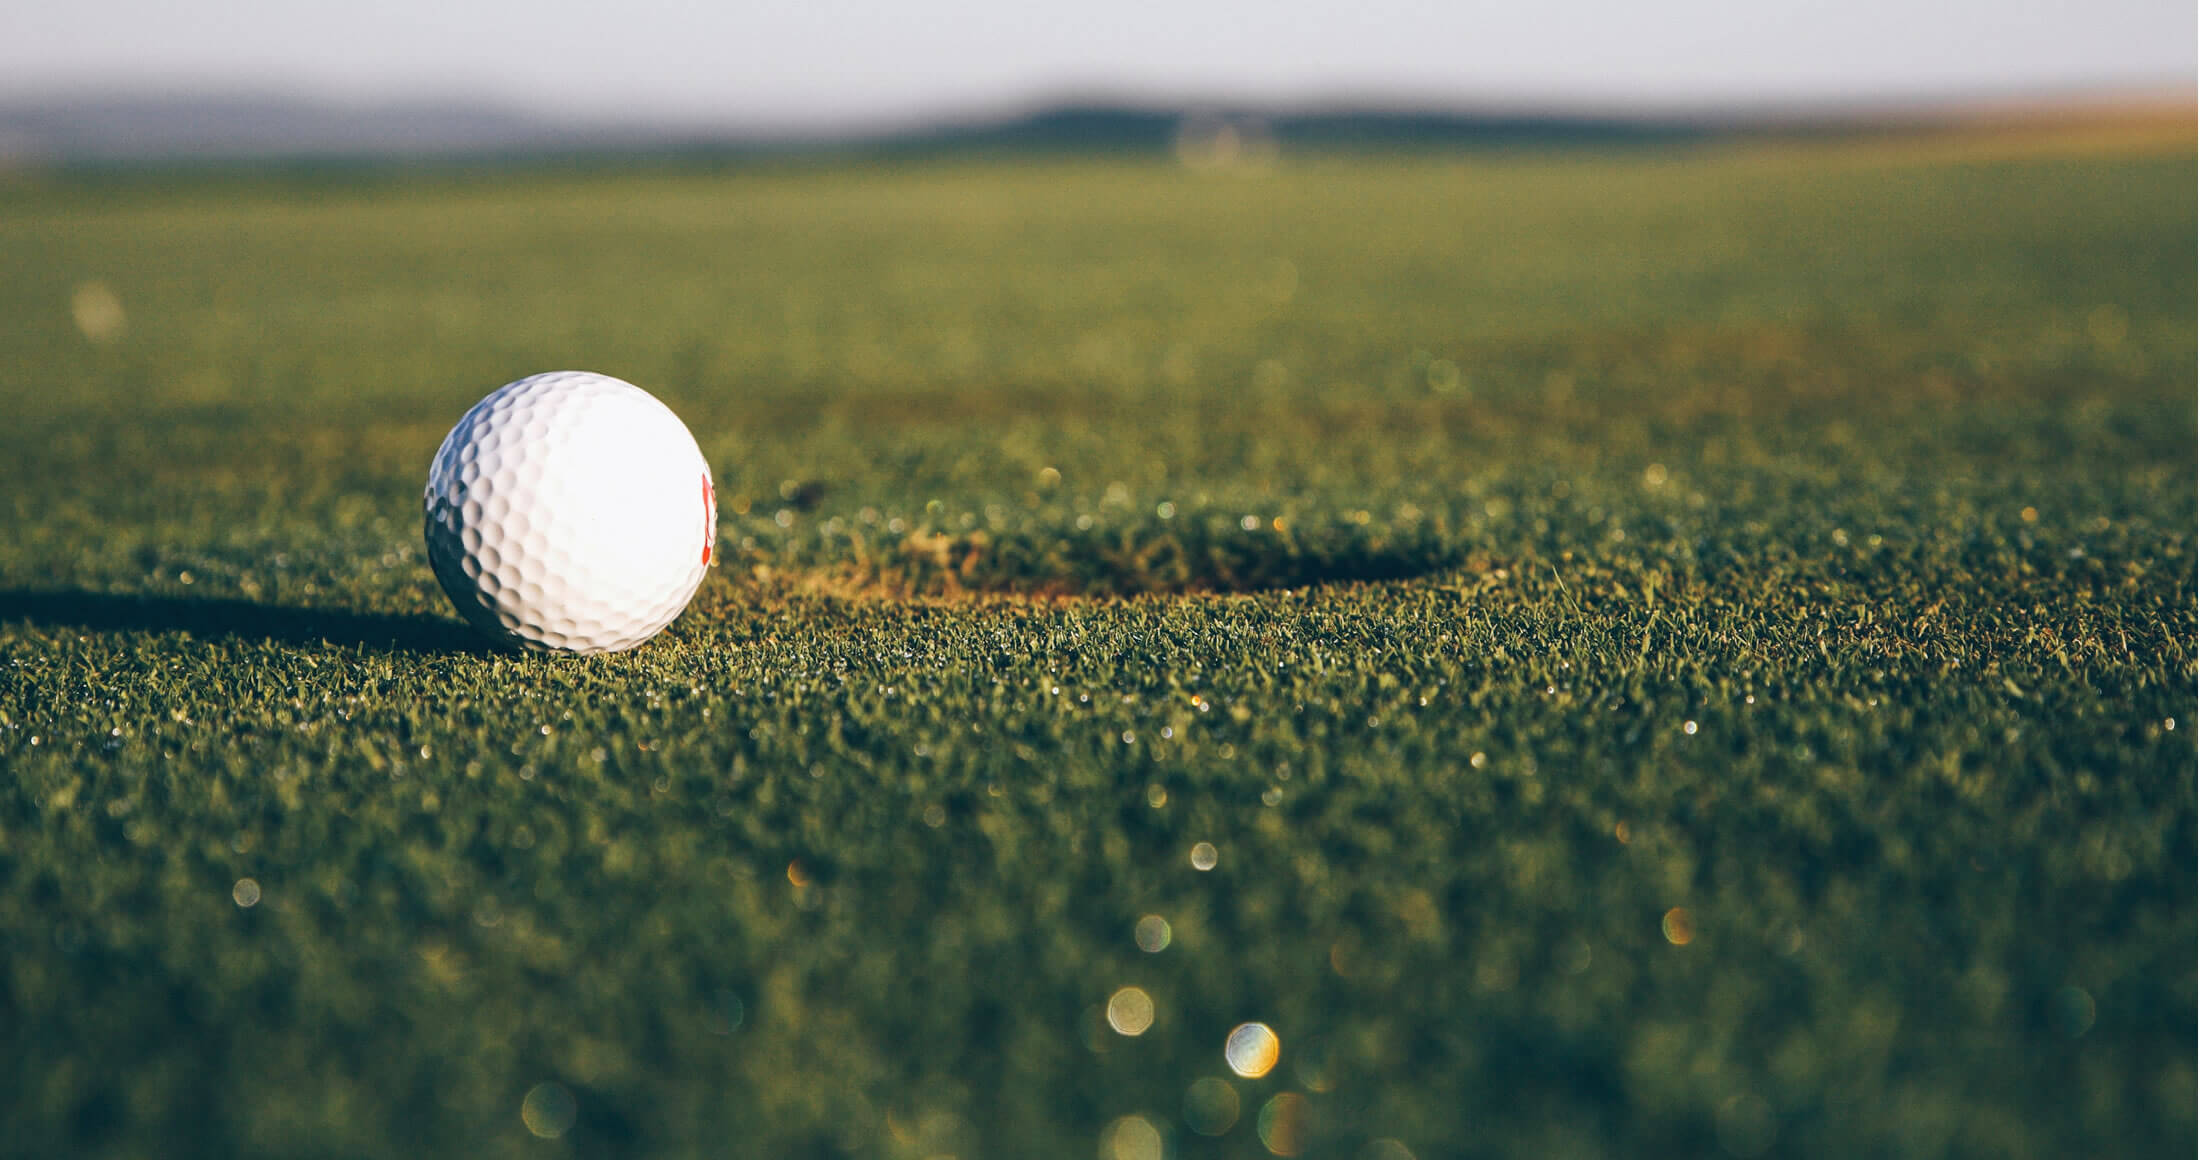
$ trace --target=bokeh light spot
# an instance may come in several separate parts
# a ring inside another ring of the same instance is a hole
[[[1674,907],[1666,912],[1661,922],[1661,928],[1665,938],[1673,945],[1682,946],[1689,944],[1694,938],[1694,921],[1689,911],[1681,907]]]
[[[1229,1082],[1218,1077],[1203,1077],[1189,1086],[1185,1098],[1185,1119],[1194,1132],[1207,1136],[1219,1136],[1228,1132],[1238,1119],[1241,1107],[1238,1093]]]
[[[1226,1060],[1233,1071],[1244,1078],[1258,1078],[1264,1076],[1276,1065],[1280,1052],[1280,1040],[1273,1031],[1264,1024],[1255,1022],[1242,1024],[1232,1030],[1226,1041],[1225,1050]]]
[[[1299,1093],[1285,1092],[1272,1097],[1264,1106],[1258,1116],[1257,1131],[1262,1142],[1272,1154],[1282,1156],[1295,1156],[1305,1149],[1308,1137],[1308,1101]]]
[[[238,880],[233,886],[232,897],[236,905],[241,908],[252,908],[262,899],[262,889],[254,878],[246,877]]]
[[[71,309],[72,318],[82,335],[91,343],[102,344],[118,339],[126,328],[126,314],[119,295],[106,283],[99,281],[88,281],[77,286],[72,294]]]
[[[732,1035],[745,1021],[746,1014],[745,1003],[731,990],[721,989],[716,994],[710,1009],[708,1022],[709,1030],[714,1034],[722,1036]]]
[[[1110,1027],[1121,1035],[1134,1037],[1142,1034],[1150,1028],[1155,1019],[1155,1007],[1151,998],[1145,991],[1135,986],[1126,986],[1116,991],[1109,1000],[1106,1015]]]
[[[1336,1051],[1329,1041],[1317,1038],[1312,1040],[1302,1040],[1295,1046],[1293,1072],[1298,1084],[1309,1092],[1320,1093],[1332,1091],[1336,1085]]]
[[[2086,989],[2075,986],[2065,986],[2056,992],[2052,1002],[2054,1022],[2063,1033],[2073,1039],[2084,1036],[2096,1022],[2097,1009],[2094,999]]]
[[[528,1131],[539,1138],[556,1139],[564,1135],[571,1127],[576,1117],[577,1104],[571,1092],[560,1083],[544,1082],[536,1085],[527,1092],[522,1102],[521,1117]]]
[[[1202,872],[1211,870],[1218,864],[1219,856],[1216,847],[1210,843],[1202,841],[1194,845],[1190,852],[1190,862],[1194,869]]]
[[[1163,1160],[1164,1154],[1163,1141],[1157,1128],[1143,1116],[1129,1114],[1112,1121],[1102,1133],[1100,1152],[1101,1160]]]
[[[1161,916],[1148,914],[1139,920],[1135,928],[1135,939],[1140,949],[1149,954],[1161,952],[1170,944],[1172,933],[1169,923]]]

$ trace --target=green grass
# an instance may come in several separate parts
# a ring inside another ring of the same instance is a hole
[[[1142,1117],[1177,1157],[1465,1155],[2191,1155],[2195,1139],[2195,183],[2192,156],[2004,157],[1849,149],[1306,161],[1243,176],[1104,162],[360,180],[21,180],[0,188],[0,772],[0,1121],[22,1154],[92,1156],[1116,1156]],[[722,565],[666,637],[629,655],[581,660],[500,654],[475,644],[441,600],[419,548],[419,487],[441,434],[478,395],[520,374],[569,366],[615,373],[658,392],[690,421],[720,480]],[[1224,1037],[1251,1019],[1281,1036],[1280,1064],[1263,1079],[1230,1074]],[[1187,1091],[1227,1079],[1240,1113],[1218,1138],[1195,1133]],[[1103,1008],[1126,985],[1157,1008],[1144,1036],[1109,1031]],[[1133,940],[1144,915],[1170,924],[1158,954]]]

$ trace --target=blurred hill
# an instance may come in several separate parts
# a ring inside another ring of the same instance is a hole
[[[271,94],[0,98],[0,164],[102,164],[179,161],[481,159],[638,154],[721,156],[829,152],[907,155],[1042,152],[1175,153],[1190,165],[1256,161],[1288,149],[1549,147],[1660,143],[1734,136],[1810,136],[2069,115],[2069,106],[2044,104],[1769,113],[1622,115],[1341,105],[1289,108],[1147,105],[1128,102],[1072,101],[1011,112],[881,128],[809,132],[663,122],[571,122],[490,104],[459,101],[353,105]],[[2084,104],[2095,111],[2164,108],[2174,101]],[[2191,117],[2189,98],[2177,115]]]
[[[372,106],[343,105],[276,95],[222,94],[191,96],[106,96],[0,100],[0,159],[48,163],[179,160],[427,156],[605,146],[620,142],[625,133],[589,137],[568,127],[523,113],[481,104],[429,102]]]

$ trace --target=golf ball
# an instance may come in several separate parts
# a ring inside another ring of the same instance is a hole
[[[646,391],[614,377],[566,370],[535,375],[504,385],[474,405],[445,438],[431,466],[425,492],[425,536],[429,561],[444,591],[465,618],[492,637],[529,649],[587,654],[629,649],[668,626],[690,601],[711,561],[715,537],[715,508],[710,470],[691,432],[671,410]]]

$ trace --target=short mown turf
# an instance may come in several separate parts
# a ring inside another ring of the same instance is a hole
[[[0,940],[0,1149],[41,1156],[1048,1156],[2191,1155],[2195,1129],[2194,157],[1843,145],[1805,150],[1317,160],[1208,175],[1122,161],[656,172],[14,177],[0,188]],[[439,596],[419,548],[420,483],[442,433],[481,393],[522,374],[571,366],[630,378],[686,417],[718,473],[723,557],[690,612],[640,651],[592,660],[502,654],[469,637]],[[1233,1071],[1225,1041],[1256,1021],[1281,1045],[1264,1074]]]

